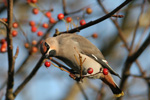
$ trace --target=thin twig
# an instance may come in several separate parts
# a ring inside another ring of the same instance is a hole
[[[19,51],[19,47],[17,47],[16,52],[14,56],[14,60],[15,59],[18,57]]]
[[[95,100],[103,100],[105,95],[105,94],[104,90],[105,92],[104,87],[104,83],[102,83],[102,85],[97,94],[97,99]]]
[[[67,12],[66,7],[66,0],[62,0],[63,7],[63,11],[65,16],[77,13],[84,10],[86,7],[84,7],[78,10],[71,12]]]
[[[0,20],[1,24],[2,22],[7,28],[8,26],[8,24],[4,21],[1,19]]]
[[[15,16],[16,15],[13,15],[15,20],[15,23],[16,21],[18,25],[19,27],[19,28],[23,34],[23,35],[28,43],[29,43],[29,39],[28,39],[27,35],[22,28],[19,22]]]
[[[63,68],[67,70],[67,71],[71,71],[72,70],[67,67],[63,65],[57,61],[53,59],[50,59],[51,61],[58,65],[58,66]]]
[[[77,84],[81,91],[85,99],[86,100],[88,100],[88,98],[85,92],[84,91],[83,87],[82,86],[78,81]]]
[[[150,77],[146,77],[142,75],[140,75],[128,74],[128,76],[130,76],[138,78],[142,78],[146,80],[150,80]]]
[[[133,35],[133,37],[130,48],[129,55],[133,54],[132,53],[133,48],[136,35],[138,27],[139,27],[139,23],[141,15],[143,14],[144,8],[145,0],[143,0],[143,2],[141,6],[141,11],[138,17],[138,18],[135,28]]]
[[[135,48],[135,51],[137,51],[144,37],[144,35],[145,35],[147,30],[149,29],[150,25],[150,23],[145,29],[143,33],[142,34],[141,38],[140,38],[138,43],[137,44]]]
[[[61,70],[66,72],[70,74],[70,72],[64,68],[62,67],[60,67],[56,65],[51,62],[51,64],[55,67],[60,69]]]
[[[112,15],[112,17],[121,18],[125,17],[123,16],[125,15]]]
[[[64,0],[62,0],[63,5],[63,9],[64,15],[67,15],[66,6],[66,1]]]
[[[147,47],[150,43],[150,32],[148,36],[140,48],[132,55],[128,57],[127,61],[130,63],[134,62],[141,54]]]

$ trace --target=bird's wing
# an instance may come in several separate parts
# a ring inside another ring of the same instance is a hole
[[[95,46],[87,39],[83,37],[78,35],[74,35],[74,37],[72,39],[77,42],[78,42],[78,45],[80,46],[76,47],[80,49],[79,52],[81,52],[81,53],[86,55],[93,59],[102,65],[103,67],[108,69],[110,73],[119,77],[120,78],[119,74],[116,73],[108,64],[104,57],[99,49]]]
[[[89,55],[85,54],[90,57],[102,65],[103,67],[108,69],[110,73],[114,75],[120,77],[118,78],[122,78],[118,75],[120,74],[118,74],[110,67],[108,63],[105,59],[101,59],[97,58],[94,54],[90,55]]]

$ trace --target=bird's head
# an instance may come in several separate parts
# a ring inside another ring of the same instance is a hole
[[[51,57],[57,56],[56,55],[58,51],[58,43],[55,38],[47,38],[46,40],[41,43],[40,50],[43,56],[44,55],[46,58]]]

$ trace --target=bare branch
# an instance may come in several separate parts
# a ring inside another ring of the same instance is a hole
[[[102,83],[102,85],[97,94],[97,99],[95,100],[103,100],[105,95],[105,94],[104,90],[105,92],[104,87],[104,83]]]
[[[6,100],[14,100],[13,93],[14,78],[14,69],[13,54],[13,41],[11,31],[12,27],[13,15],[13,0],[8,0],[8,8],[7,12],[8,16],[8,20],[7,35],[7,43],[8,43],[7,47],[8,51],[7,50],[8,54],[8,66],[9,64],[8,71],[8,78],[7,85],[6,96]]]
[[[128,74],[128,76],[130,76],[138,78],[142,78],[146,80],[150,80],[150,77],[145,77],[147,76],[140,75]]]
[[[33,77],[39,69],[40,68],[43,61],[45,57],[43,55],[38,62],[35,67],[32,71],[26,78],[18,87],[13,94],[15,98],[17,95],[25,86]]]
[[[60,34],[66,33],[70,33],[79,32],[81,30],[91,26],[99,23],[100,22],[101,22],[110,17],[119,10],[125,6],[133,0],[125,0],[125,1],[111,12],[100,18],[93,21],[91,21],[88,23],[82,26],[80,26],[76,28],[72,29],[68,31],[60,32]],[[54,34],[55,37],[57,34]]]
[[[123,33],[117,22],[118,21],[116,21],[111,18],[110,19],[112,20],[116,27],[118,31],[119,35],[119,36],[123,42],[128,51],[130,51],[130,48],[128,47],[127,42],[124,36],[123,37]],[[124,76],[125,73],[125,69],[124,70],[124,71],[122,75],[123,75],[122,78],[120,86],[122,89],[123,90],[125,89],[123,88],[122,88],[122,84],[126,84],[125,83],[124,77],[125,78],[127,79],[128,75]],[[104,7],[102,4],[100,0],[98,0],[99,5],[102,7],[103,11],[107,14],[108,12]],[[142,71],[141,65],[140,65],[138,60],[135,60],[137,65],[138,65],[139,68],[142,74],[143,74],[143,69]],[[126,74],[129,74],[129,68],[127,72],[126,70]],[[131,66],[131,64],[129,65],[125,65],[125,67],[124,68],[128,67],[126,66]],[[122,98],[118,98],[118,100],[119,100]]]
[[[139,17],[138,15],[138,20],[136,24],[135,29],[133,34],[133,38],[131,43],[129,55],[133,54],[132,53],[132,51],[134,44],[135,39],[137,31],[137,30],[139,26],[140,17],[143,13],[144,9],[145,0],[143,0],[143,4],[141,6],[141,11]]]
[[[150,32],[148,37],[147,37],[145,41],[142,45],[133,55],[128,57],[127,61],[130,63],[134,62],[141,54],[147,47],[150,43]]]
[[[69,69],[69,68],[65,66],[53,59],[49,59],[60,67],[62,67],[69,71],[71,71],[71,69]]]
[[[112,17],[123,18],[125,16],[123,15],[112,15]]]
[[[84,91],[83,87],[82,86],[78,81],[77,84],[81,91],[85,99],[86,100],[88,100],[88,98],[85,92]]]
[[[19,27],[19,28],[23,34],[23,35],[28,43],[29,43],[29,39],[28,41],[27,35],[22,28],[19,22],[15,16],[16,15],[13,15],[15,20],[17,23]]]
[[[2,22],[7,28],[8,26],[8,24],[4,21],[1,19],[0,20],[1,24]]]
[[[67,12],[66,7],[66,0],[62,0],[63,6],[63,11],[65,16],[72,14],[77,13],[84,10],[86,7],[80,9],[72,12]]]
[[[17,47],[16,52],[14,57],[14,61],[18,56],[19,52],[19,47]]]

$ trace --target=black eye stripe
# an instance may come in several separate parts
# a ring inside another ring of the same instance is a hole
[[[50,47],[45,41],[44,45],[45,45],[47,49],[45,53],[43,54],[46,54],[50,48]]]
[[[45,42],[45,45],[47,48],[48,49],[51,47]]]

